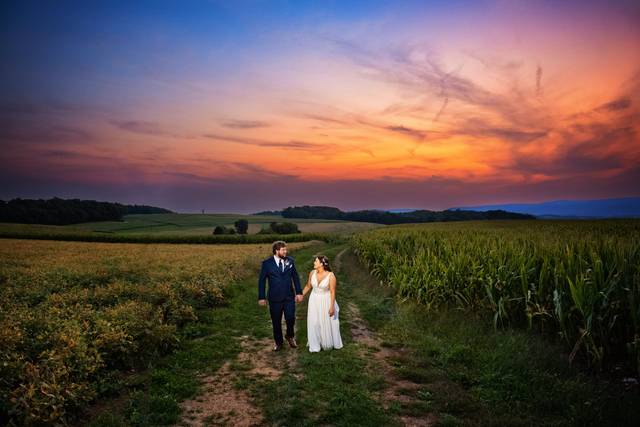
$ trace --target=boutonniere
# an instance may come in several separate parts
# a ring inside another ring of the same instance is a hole
[[[291,261],[287,260],[285,260],[284,267],[285,269],[289,266],[291,265]]]

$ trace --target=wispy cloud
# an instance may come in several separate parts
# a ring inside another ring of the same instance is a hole
[[[162,129],[161,125],[156,122],[133,120],[111,120],[110,123],[114,126],[118,128],[129,132],[147,135],[151,135],[155,136],[162,135],[171,135],[170,133]]]
[[[387,126],[386,129],[396,133],[403,134],[420,141],[424,140],[426,136],[427,132],[407,127],[400,125],[396,126]]]
[[[217,170],[225,170],[224,174],[218,174],[214,176],[206,176],[187,172],[177,171],[165,171],[162,175],[173,176],[189,181],[201,183],[222,185],[227,183],[231,180],[239,180],[255,182],[258,180],[270,180],[274,179],[281,180],[296,179],[301,177],[284,171],[274,170],[250,163],[244,162],[236,162],[218,161],[214,163]]]
[[[86,116],[90,114],[101,115],[108,115],[113,114],[113,108],[94,104],[86,104],[70,102],[62,100],[57,100],[43,99],[38,102],[8,101],[0,104],[0,115],[24,116],[61,115],[69,114]]]
[[[100,155],[95,154],[84,151],[78,151],[55,149],[45,150],[37,154],[44,156],[48,158],[54,158],[62,160],[66,160],[83,161],[113,162],[114,158],[110,156]]]
[[[568,143],[560,145],[552,155],[543,157],[539,156],[533,157],[527,152],[516,152],[512,164],[506,166],[511,172],[526,175],[540,174],[549,177],[589,176],[593,180],[600,172],[620,172],[640,162],[640,146],[633,151],[628,150],[638,139],[637,131],[631,127],[622,127],[608,126],[605,131],[598,127],[598,132],[582,139],[577,134],[567,133],[563,136],[569,139]]]
[[[553,118],[546,109],[542,108],[533,95],[529,98],[520,93],[511,91],[507,88],[501,92],[489,89],[461,74],[464,64],[460,63],[452,67],[445,67],[431,49],[424,48],[431,53],[415,59],[416,46],[395,46],[390,49],[371,50],[360,45],[357,42],[334,38],[330,39],[337,51],[360,67],[370,68],[377,71],[363,77],[393,85],[409,93],[422,94],[417,103],[391,106],[385,112],[411,111],[416,118],[421,114],[425,124],[439,122],[452,102],[456,102],[456,108],[447,118],[447,122],[458,120],[454,115],[464,107],[467,112],[470,107],[485,114],[494,116],[500,123],[500,127],[515,128],[524,128],[539,127],[540,123],[552,122]],[[475,60],[479,60],[488,67],[494,63],[501,64],[491,68],[503,74],[502,78],[511,79],[513,71],[522,68],[521,62],[500,60],[493,58],[484,60],[478,52],[468,51],[466,53]],[[538,65],[535,70],[536,78],[536,85],[532,94],[542,94],[542,66]],[[423,105],[423,99],[433,100],[442,99],[439,108],[435,111]]]
[[[536,71],[536,96],[541,96],[542,94],[542,86],[541,84],[543,71],[541,66],[539,65],[538,64]]]
[[[624,97],[625,98],[620,98],[606,103],[595,109],[598,111],[603,111],[601,110],[610,111],[617,111],[629,109],[631,107],[632,103],[631,99]]]
[[[497,126],[479,117],[471,117],[463,119],[456,123],[456,126],[451,130],[451,134],[465,135],[477,138],[488,138],[486,137],[497,138],[511,143],[530,142],[542,138],[548,135],[550,131],[549,129],[511,128]]]
[[[251,138],[247,138],[211,133],[201,135],[205,138],[213,140],[223,141],[246,145],[249,145],[261,147],[284,148],[305,151],[320,151],[326,148],[326,146],[319,144],[296,140],[282,141],[273,141]]]
[[[246,129],[263,128],[271,125],[267,122],[263,121],[251,120],[231,120],[227,121],[222,121],[222,126],[233,129]]]
[[[16,145],[21,143],[46,144],[85,143],[90,142],[95,140],[95,135],[87,130],[74,126],[68,125],[62,122],[54,121],[13,120],[0,118],[0,142],[9,145]]]

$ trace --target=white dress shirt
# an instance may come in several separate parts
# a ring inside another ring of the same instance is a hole
[[[281,271],[283,271],[285,262],[285,259],[280,257],[276,255],[274,255],[274,259],[276,263],[276,264],[280,270]],[[280,260],[282,260],[282,269],[280,266]]]

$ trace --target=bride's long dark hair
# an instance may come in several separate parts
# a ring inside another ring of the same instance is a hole
[[[320,261],[322,265],[325,270],[331,272],[332,270],[330,266],[329,260],[328,257],[327,257],[323,255],[319,255],[314,258],[316,258]]]

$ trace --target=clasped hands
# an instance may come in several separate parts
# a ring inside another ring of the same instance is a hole
[[[299,294],[295,296],[295,302],[298,303],[302,302],[304,299],[304,295],[300,294]],[[260,299],[259,301],[258,299],[258,304],[263,306],[267,305],[267,300],[265,299]]]

